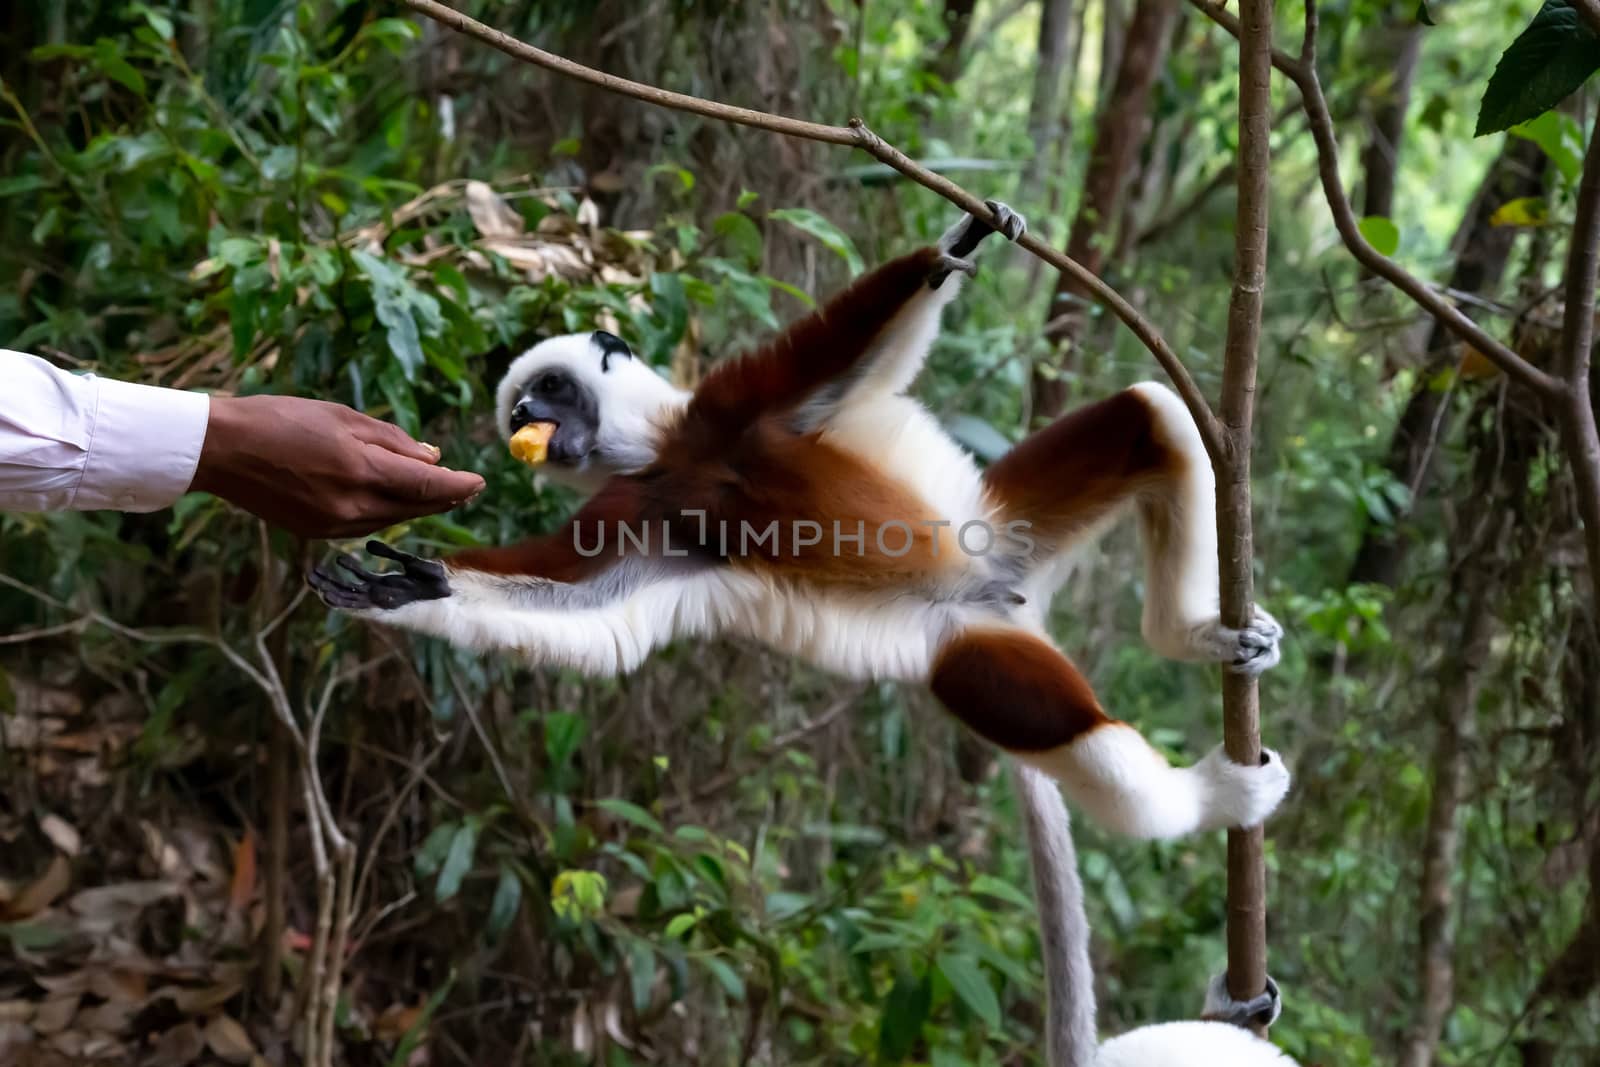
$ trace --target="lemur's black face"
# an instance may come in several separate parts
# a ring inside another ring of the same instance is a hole
[[[596,447],[599,431],[598,403],[591,390],[572,376],[566,369],[556,366],[538,372],[524,387],[509,416],[509,433],[513,434],[524,425],[539,422],[554,423],[557,428],[548,445],[548,462],[571,466],[580,465]]]

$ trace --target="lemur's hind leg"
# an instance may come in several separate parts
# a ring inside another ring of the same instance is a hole
[[[1258,607],[1249,625],[1239,631],[1222,625],[1220,614],[1214,478],[1200,435],[1182,402],[1170,389],[1155,383],[1143,383],[1071,413],[1024,441],[986,471],[985,482],[1008,519],[1028,521],[1036,545],[1027,595],[1043,604],[1057,591],[1062,556],[1129,504],[1136,508],[1144,544],[1146,587],[1141,630],[1150,646],[1163,655],[1182,660],[1222,662],[1241,672],[1259,673],[1278,663],[1282,627]]]
[[[947,642],[937,654],[929,684],[942,703],[976,733],[1059,782],[1070,800],[1104,827],[1140,838],[1169,838],[1199,830],[1260,824],[1278,806],[1288,789],[1289,775],[1278,755],[1264,749],[1261,765],[1250,768],[1230,762],[1218,748],[1192,767],[1174,768],[1132,727],[1105,714],[1088,683],[1068,659],[1037,634],[1015,627],[966,630]]]

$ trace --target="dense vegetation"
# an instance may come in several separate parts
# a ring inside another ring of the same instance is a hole
[[[333,1034],[345,1063],[1038,1064],[1041,971],[1019,831],[1004,774],[918,691],[840,682],[740,644],[674,647],[634,676],[601,685],[334,618],[302,595],[300,573],[319,552],[197,493],[166,514],[0,515],[0,1051],[50,1062],[291,1058],[308,959],[330,890],[293,745],[272,723],[272,684],[318,737],[312,765],[352,847],[351,931]],[[573,504],[508,459],[485,417],[494,380],[540,334],[604,326],[685,382],[869,264],[938,234],[950,205],[848,152],[692,119],[555,80],[373,0],[17,3],[0,17],[0,344],[119,377],[190,388],[317,395],[396,420],[490,483],[470,506],[393,532],[418,552],[500,541],[549,526]],[[1335,236],[1294,92],[1280,82],[1255,474],[1260,597],[1291,629],[1284,663],[1263,681],[1264,730],[1298,778],[1269,835],[1272,971],[1288,993],[1274,1039],[1307,1064],[1586,1064],[1600,1056],[1600,663],[1570,479],[1542,407],[1354,263]],[[1236,44],[1179,0],[474,3],[456,5],[520,37],[613,72],[725,101],[834,123],[859,113],[885,138],[1075,247],[1164,329],[1205,390],[1215,396],[1231,270]],[[1484,0],[1325,3],[1321,68],[1365,233],[1541,367],[1554,359],[1561,268],[1594,96],[1585,90],[1509,133],[1473,137],[1489,72],[1538,7]],[[1158,373],[1135,340],[1022,253],[996,250],[950,315],[920,393],[986,459],[1065,406]],[[1152,846],[1080,825],[1105,1030],[1195,1013],[1205,979],[1224,962],[1221,835]],[[1217,743],[1217,672],[1159,661],[1138,642],[1137,547],[1122,535],[1094,550],[1058,605],[1058,630],[1110,709],[1186,760]],[[1429,1036],[1423,1004],[1441,996],[1442,1035]],[[1297,41],[1300,5],[1285,3],[1281,38]]]

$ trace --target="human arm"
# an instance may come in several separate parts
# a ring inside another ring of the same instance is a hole
[[[483,487],[481,477],[437,467],[437,451],[414,441],[400,429],[341,406],[308,399],[268,396],[233,398],[125,383],[94,375],[71,375],[32,355],[0,351],[0,511],[117,510],[140,512],[159,510],[190,490],[211,492],[275,524],[305,536],[347,536],[368,533],[404,519],[440,511],[465,501]]]

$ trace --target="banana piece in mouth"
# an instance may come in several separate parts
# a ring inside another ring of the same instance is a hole
[[[509,450],[514,457],[523,463],[532,466],[537,466],[546,462],[549,443],[557,427],[553,422],[534,422],[523,426],[512,435],[509,442]]]

